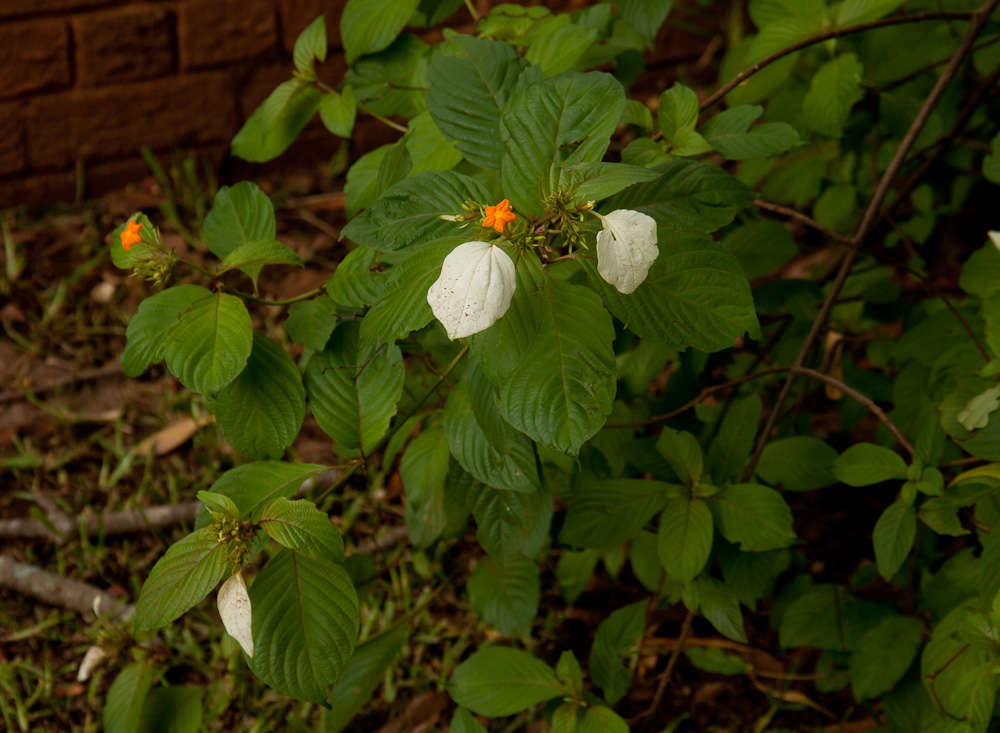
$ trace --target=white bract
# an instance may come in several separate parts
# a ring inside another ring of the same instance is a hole
[[[440,275],[427,291],[427,300],[434,315],[444,326],[450,339],[468,336],[488,328],[506,313],[516,286],[515,266],[510,257],[500,248],[489,243],[478,241],[470,241],[460,245],[450,252],[444,260]]]
[[[601,217],[604,227],[597,235],[597,249],[598,271],[601,277],[623,294],[631,294],[646,278],[649,270],[658,255],[656,221],[649,216],[638,211],[619,209]]]
[[[252,658],[254,649],[251,619],[251,604],[246,585],[241,573],[237,572],[222,584],[218,591],[217,602],[219,612],[226,630],[240,645],[248,656]]]
[[[1000,231],[989,231],[988,234],[994,245],[1000,250]]]

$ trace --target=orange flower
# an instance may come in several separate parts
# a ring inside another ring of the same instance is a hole
[[[482,222],[482,226],[488,228],[492,227],[497,233],[502,233],[506,224],[515,220],[517,216],[510,211],[510,203],[508,199],[504,199],[495,206],[489,206],[485,207],[485,216]]]
[[[141,226],[138,221],[132,220],[127,223],[126,227],[121,234],[121,243],[124,250],[129,251],[132,246],[142,242],[141,230]]]

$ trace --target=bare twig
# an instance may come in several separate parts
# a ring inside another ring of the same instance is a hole
[[[903,24],[929,21],[946,20],[972,21],[976,13],[964,12],[928,12],[887,18],[867,23],[833,29],[810,37],[773,53],[767,56],[741,72],[700,104],[700,110],[703,111],[715,105],[731,91],[762,69],[790,54],[816,44],[827,40],[882,27]]]
[[[125,534],[193,522],[201,506],[200,502],[195,501],[168,506],[156,506],[148,508],[105,513],[99,516],[88,514],[85,518],[84,530],[88,536]],[[39,538],[51,540],[60,543],[72,538],[77,526],[69,519],[69,525],[60,525],[53,521],[59,531],[55,536],[44,523],[32,518],[0,519],[0,538]],[[43,508],[51,519],[52,515],[47,508]]]
[[[26,394],[31,393],[36,395],[62,387],[81,382],[90,381],[121,373],[121,365],[116,361],[99,367],[83,370],[37,385],[26,385],[21,389],[14,389],[0,392],[0,404],[8,403],[25,398]]]
[[[977,35],[1000,0],[987,0],[971,17],[969,26],[965,35],[918,112],[890,162],[865,210],[852,238],[851,245],[844,257],[835,278],[785,381],[769,414],[747,467],[745,475],[750,476],[754,471],[796,377],[821,330],[825,325],[834,304],[849,275],[856,257],[875,224],[889,189],[901,168],[906,157],[946,88],[954,77],[960,65],[971,50]]]
[[[134,607],[93,586],[83,582],[58,575],[29,564],[23,563],[6,556],[0,556],[0,587],[11,589],[49,604],[69,609],[90,617],[95,613],[100,614],[109,613],[113,618],[127,620],[134,611]]]
[[[801,212],[791,208],[769,202],[761,199],[756,199],[753,203],[759,209],[780,215],[799,222],[825,235],[829,238],[842,243],[849,244],[851,239],[847,236],[834,231],[824,226],[815,220]]]
[[[666,667],[660,678],[657,688],[652,701],[641,717],[647,717],[653,714],[658,708],[680,654],[686,647],[686,643],[691,631],[694,614],[689,610],[684,618],[676,644],[673,648]]]

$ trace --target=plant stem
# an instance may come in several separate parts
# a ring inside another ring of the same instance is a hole
[[[849,244],[851,240],[848,236],[839,233],[829,229],[805,214],[794,209],[766,201],[758,198],[753,202],[756,207],[762,210],[778,214],[799,222],[825,235],[829,238],[842,243]]]
[[[647,717],[653,714],[659,706],[664,692],[670,680],[674,668],[681,652],[686,646],[687,639],[691,632],[694,613],[689,610],[683,621],[676,646],[672,650],[666,667],[660,679],[652,701],[641,717]]]
[[[266,299],[235,289],[227,288],[227,292],[249,301],[265,305],[274,306],[280,306],[293,304],[313,297],[323,292],[323,288],[319,287],[287,299],[271,300]]]
[[[941,20],[973,21],[977,12],[928,12],[882,19],[877,21],[839,28],[815,35],[773,53],[767,56],[741,72],[700,104],[700,111],[704,111],[721,101],[727,94],[759,71],[786,56],[797,51],[827,40],[868,30],[895,25]]]
[[[862,246],[874,227],[889,189],[902,166],[905,159],[946,88],[955,76],[960,65],[971,50],[977,36],[1000,0],[988,0],[971,15],[970,24],[960,44],[945,67],[903,138],[864,212],[852,238],[851,244],[822,305],[796,357],[760,434],[745,473],[746,478],[752,475],[778,418],[782,405],[790,393],[796,376],[802,372],[803,364],[821,330],[825,325],[833,306],[849,275],[853,264]]]

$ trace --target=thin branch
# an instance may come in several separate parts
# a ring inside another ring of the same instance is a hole
[[[834,29],[808,38],[773,53],[767,56],[741,72],[700,104],[700,110],[703,111],[715,105],[727,94],[762,69],[790,54],[821,42],[835,38],[882,27],[911,23],[942,20],[972,21],[976,13],[964,12],[926,12],[903,16],[892,17],[862,24]]]
[[[0,392],[0,404],[12,402],[25,398],[27,393],[39,394],[76,383],[94,380],[109,376],[121,374],[121,367],[117,360],[112,363],[99,367],[79,371],[36,386],[25,385],[23,389],[16,389]]]
[[[313,297],[323,292],[323,288],[316,288],[293,297],[285,299],[271,300],[266,299],[241,291],[234,289],[226,288],[228,292],[239,297],[249,301],[265,305],[274,306],[281,306],[293,304]]]
[[[838,379],[820,371],[800,366],[771,368],[704,389],[698,396],[670,412],[641,421],[629,423],[609,423],[605,427],[610,429],[619,428],[640,427],[659,423],[681,414],[695,406],[713,394],[762,377],[788,372],[792,376],[804,376],[816,381],[831,385],[869,410],[893,435],[910,456],[914,456],[914,448],[885,412],[870,398]]]
[[[694,613],[689,610],[683,621],[676,645],[671,652],[666,668],[662,674],[652,701],[641,717],[647,717],[653,714],[659,706],[663,695],[670,680],[680,654],[686,647],[686,641],[691,632]]]
[[[753,203],[757,208],[774,213],[799,222],[825,235],[829,238],[842,243],[849,244],[851,241],[850,237],[839,233],[828,228],[803,213],[791,208],[769,202],[762,199],[755,199]]]
[[[196,501],[167,506],[157,506],[141,509],[105,513],[99,516],[89,514],[85,517],[83,530],[91,537],[101,534],[105,536],[124,534],[161,528],[194,521],[201,506],[200,502]],[[72,538],[76,527],[75,523],[66,529],[58,527],[59,533],[55,534],[41,521],[31,518],[0,519],[0,538],[40,538],[54,541],[60,544]]]
[[[972,14],[970,24],[965,35],[915,117],[880,181],[855,231],[851,244],[822,305],[793,363],[792,369],[785,380],[760,434],[753,454],[747,466],[745,475],[749,477],[754,471],[796,377],[821,330],[825,325],[834,304],[850,273],[853,264],[860,250],[875,224],[886,196],[906,157],[946,88],[954,77],[960,65],[971,50],[977,35],[1000,0],[987,0],[981,8]]]
[[[874,88],[879,93],[885,93],[905,84],[910,81],[931,70],[946,63],[949,59],[946,57],[917,69],[904,76],[894,80],[882,87]],[[974,45],[972,51],[975,52],[993,45],[1000,42],[1000,34]]]
[[[113,618],[128,619],[134,611],[134,607],[92,585],[49,572],[30,564],[22,563],[9,557],[0,555],[0,588],[7,588],[49,604],[78,612],[89,618],[95,614],[109,613]]]

